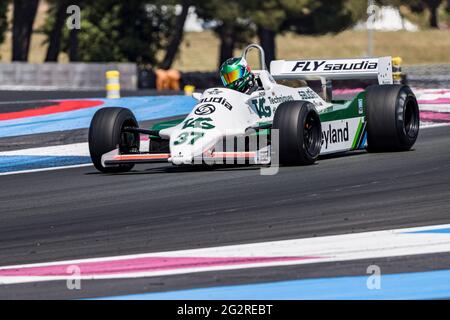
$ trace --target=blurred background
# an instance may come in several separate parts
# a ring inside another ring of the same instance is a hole
[[[135,0],[122,1],[108,0],[85,1],[81,0],[0,0],[0,89],[32,88],[73,89],[100,89],[104,84],[104,68],[121,70],[123,89],[130,90],[156,88],[156,70],[175,69],[180,75],[181,87],[190,83],[198,89],[218,85],[217,68],[224,60],[240,53],[240,49],[252,42],[260,43],[265,50],[268,62],[275,59],[326,58],[381,56],[402,56],[405,71],[413,85],[424,87],[436,87],[436,82],[444,82],[440,86],[447,86],[450,60],[450,0],[268,0],[264,1],[182,0],[147,1]],[[70,74],[72,79],[65,79],[61,74]],[[75,63],[77,68],[66,66]],[[68,27],[71,22],[75,28]]]

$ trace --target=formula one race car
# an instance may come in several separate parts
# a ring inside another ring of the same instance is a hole
[[[243,57],[253,48],[258,49],[262,70],[253,70],[260,89],[248,94],[225,88],[214,88],[192,95],[199,102],[186,118],[157,124],[149,129],[140,128],[132,112],[124,108],[105,108],[98,110],[92,120],[89,132],[89,149],[94,166],[101,172],[110,173],[130,171],[137,163],[169,162],[175,165],[235,163],[241,161],[250,164],[310,165],[316,161],[319,155],[366,149],[371,152],[410,150],[419,135],[419,110],[416,97],[408,86],[393,84],[392,57],[342,60],[324,60],[272,61],[269,72],[265,65],[264,51],[257,45],[250,45],[244,50]],[[379,85],[372,85],[349,101],[336,101],[332,99],[331,80],[378,79]],[[321,80],[323,91],[320,95],[307,86],[294,87],[276,83],[288,80]],[[150,147],[144,152],[140,147],[140,133],[150,136]]]

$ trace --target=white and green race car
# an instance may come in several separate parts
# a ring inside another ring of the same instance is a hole
[[[93,117],[89,132],[89,147],[93,163],[100,172],[125,172],[131,170],[136,163],[166,162],[178,165],[245,163],[256,164],[311,165],[322,155],[365,149],[369,151],[410,151],[419,135],[419,110],[416,97],[408,86],[393,84],[392,63],[391,57],[361,59],[325,60],[271,61],[270,73],[265,66],[264,50],[257,45],[250,45],[243,51],[244,58],[253,47],[260,51],[261,70],[254,70],[260,90],[247,94],[225,88],[214,88],[193,95],[198,103],[184,119],[159,123],[148,129],[140,128],[131,110],[117,107],[100,109]],[[332,80],[378,79],[378,85],[371,86],[349,101],[333,100],[331,86]],[[279,84],[287,80],[321,80],[323,91],[320,95],[304,84],[297,87]],[[150,147],[145,152],[140,149],[140,134],[149,135]]]

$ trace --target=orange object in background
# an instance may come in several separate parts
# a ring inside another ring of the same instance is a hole
[[[156,77],[156,87],[158,91],[169,90],[181,91],[180,90],[180,83],[181,75],[179,71],[178,70],[170,69],[168,70],[158,69],[155,71]]]

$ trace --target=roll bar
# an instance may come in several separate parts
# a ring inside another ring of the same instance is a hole
[[[251,44],[247,46],[243,51],[242,57],[247,60],[247,56],[248,52],[252,49],[257,49],[259,52],[260,62],[262,70],[264,70],[268,71],[265,61],[265,54],[264,50],[260,45],[256,44]]]

